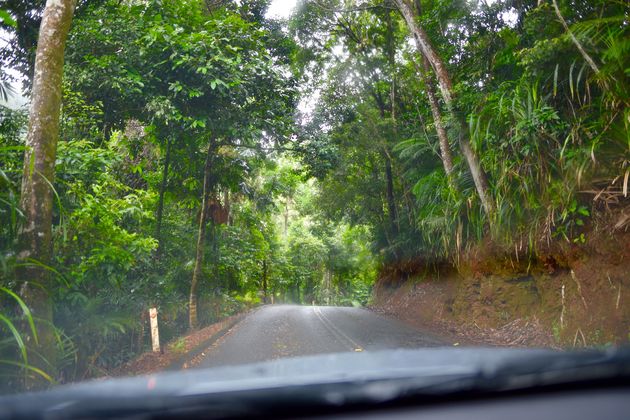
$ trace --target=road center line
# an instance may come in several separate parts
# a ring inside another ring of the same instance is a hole
[[[313,307],[313,311],[320,320],[326,329],[327,329],[341,341],[345,345],[349,347],[351,351],[361,352],[365,349],[355,341],[344,333],[338,328],[325,316],[320,307]]]

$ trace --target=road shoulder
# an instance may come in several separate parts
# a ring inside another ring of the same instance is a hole
[[[220,321],[186,335],[172,340],[164,346],[163,353],[146,352],[115,369],[110,376],[115,377],[144,375],[169,370],[177,370],[188,368],[193,363],[194,359],[202,355],[205,350],[222,337],[253,311],[258,308],[255,308],[226,318]]]

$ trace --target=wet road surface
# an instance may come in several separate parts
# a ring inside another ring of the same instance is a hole
[[[268,305],[255,310],[212,346],[198,367],[226,366],[264,361],[287,357],[340,352],[355,352],[401,348],[414,348],[446,345],[447,343],[430,334],[419,331],[397,321],[360,308],[319,306],[277,305]]]

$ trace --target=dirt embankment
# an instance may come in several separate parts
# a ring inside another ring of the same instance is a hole
[[[393,315],[404,321],[449,336],[463,344],[515,346],[574,347],[618,343],[630,340],[630,231],[612,236],[604,234],[593,235],[587,245],[557,244],[540,257],[526,259],[514,253],[500,256],[489,244],[462,255],[459,266],[447,265],[432,266],[408,263],[384,269],[375,287],[372,307],[377,311]]]

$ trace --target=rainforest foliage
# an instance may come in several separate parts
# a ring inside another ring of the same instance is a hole
[[[555,241],[584,246],[602,213],[615,211],[623,216],[596,228],[626,231],[630,164],[629,108],[630,44],[628,8],[624,1],[323,0],[299,2],[287,21],[267,16],[268,0],[217,1],[187,0],[78,1],[65,47],[58,142],[54,156],[54,177],[46,181],[52,198],[50,256],[25,258],[22,236],[30,221],[24,209],[24,180],[32,175],[37,157],[29,157],[27,140],[39,115],[7,107],[0,108],[0,371],[8,390],[31,385],[39,378],[51,382],[67,382],[101,375],[148,348],[147,309],[158,307],[163,341],[258,303],[286,302],[365,306],[380,267],[415,260],[456,263],[465,249],[491,241],[497,247],[532,257]],[[39,92],[33,84],[38,34],[44,1],[0,1],[0,23],[10,38],[2,50],[1,96],[10,95],[18,71],[26,93]],[[52,331],[55,357],[40,352],[43,331]],[[27,282],[35,282],[45,294],[22,293]],[[37,281],[24,277],[24,266],[37,269]],[[42,298],[52,305],[49,316],[38,309]]]

